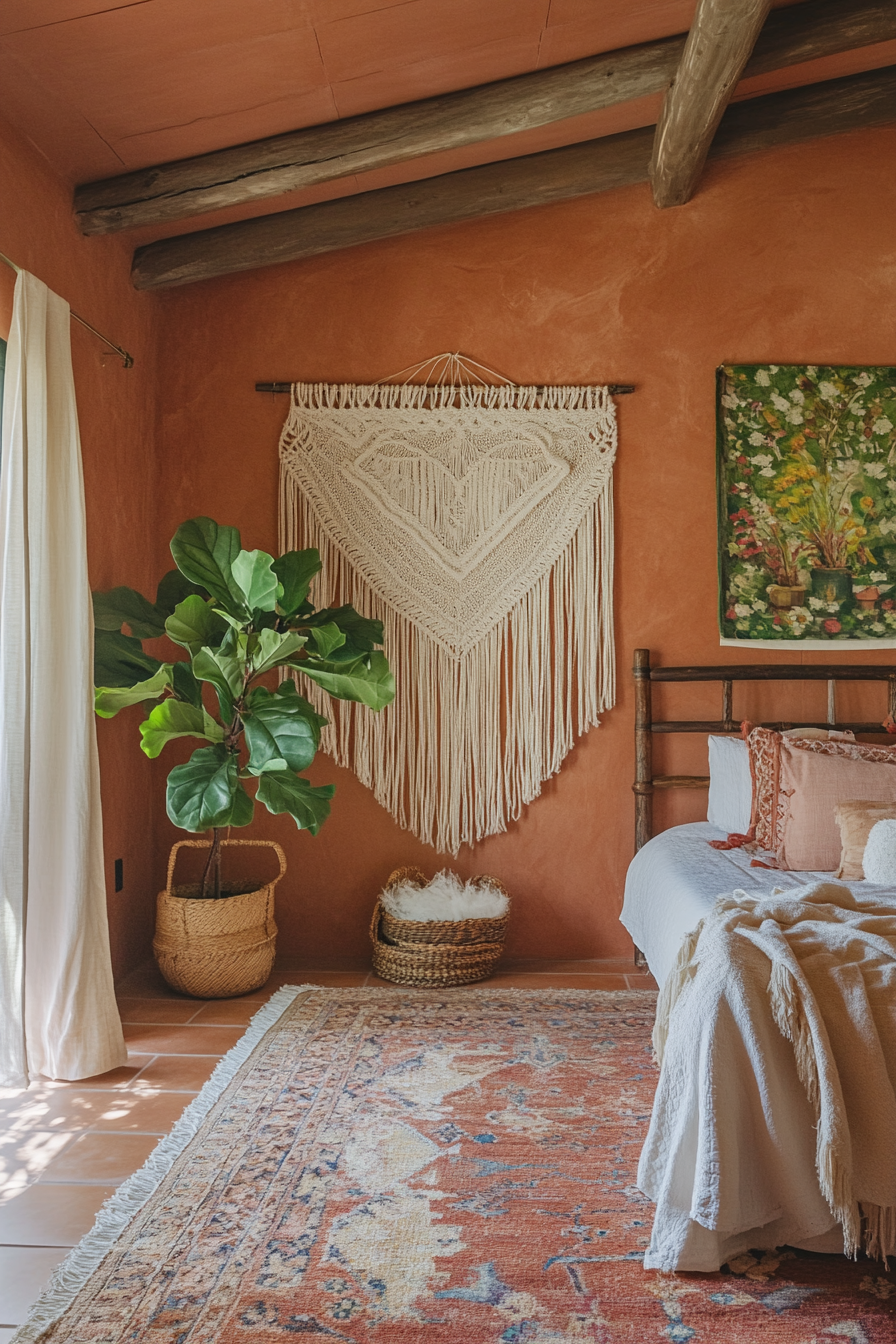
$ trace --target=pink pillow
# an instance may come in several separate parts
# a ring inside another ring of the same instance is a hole
[[[896,767],[896,748],[874,746],[835,738],[812,739],[794,738],[767,728],[753,726],[745,722],[742,729],[748,743],[753,790],[750,836],[761,848],[779,853],[783,842],[785,818],[787,814],[787,798],[782,791],[781,778],[782,751],[786,748],[789,757],[802,753],[849,761],[875,763]],[[837,802],[862,798],[890,801],[890,794],[860,793],[851,796],[848,792],[839,794]],[[839,862],[839,851],[831,867],[836,868]],[[835,825],[832,812],[830,821]]]
[[[834,871],[840,866],[841,840],[836,814],[841,802],[864,800],[896,804],[896,758],[869,759],[863,754],[870,749],[854,745],[850,754],[833,753],[830,748],[848,746],[842,743],[783,740],[780,745],[779,781],[780,821],[775,849],[779,868],[803,871]],[[886,754],[886,747],[871,750]]]

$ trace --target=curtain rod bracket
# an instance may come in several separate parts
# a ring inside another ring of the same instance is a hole
[[[110,340],[76,312],[70,308],[70,317],[76,321],[94,335],[122,360],[123,369],[131,369],[134,365],[134,358],[129,352]],[[4,263],[18,275],[23,269],[0,251],[0,262]]]

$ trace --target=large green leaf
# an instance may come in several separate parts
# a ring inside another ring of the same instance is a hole
[[[177,661],[170,665],[172,673],[172,684],[175,692],[179,698],[197,707],[202,707],[202,692],[201,685],[194,676],[189,662]]]
[[[325,660],[329,659],[334,650],[346,644],[346,636],[333,622],[317,626],[311,626],[310,634],[317,656]]]
[[[168,698],[153,708],[147,719],[140,725],[141,748],[149,758],[156,758],[168,742],[176,738],[191,736],[201,738],[211,742],[222,742],[225,731],[205,710],[175,699]]]
[[[193,658],[192,665],[194,675],[200,680],[210,682],[216,689],[223,719],[228,722],[232,716],[234,702],[242,693],[244,681],[244,665],[242,660],[233,654],[225,652],[223,648],[215,650],[203,646]]]
[[[207,596],[207,591],[199,585],[192,582],[176,568],[167,572],[159,582],[156,597],[156,606],[163,618],[169,616],[180,603],[188,596],[195,593],[203,597]]]
[[[95,693],[95,711],[101,718],[113,718],[120,710],[135,704],[158,698],[171,685],[171,665],[162,663],[152,677],[127,688],[97,687]]]
[[[240,537],[237,528],[219,525],[207,516],[188,520],[180,526],[170,544],[173,557],[179,569],[187,578],[203,587],[227,609],[239,613],[244,606],[242,595],[232,576],[232,565],[241,549]]]
[[[311,581],[320,571],[322,567],[318,549],[310,549],[287,552],[273,561],[273,569],[283,589],[278,605],[285,616],[291,616],[296,613],[307,597]]]
[[[346,636],[346,644],[340,652],[340,662],[344,653],[353,657],[373,651],[374,647],[383,643],[383,625],[381,621],[363,617],[349,604],[340,607],[322,609],[306,620],[308,625],[335,624]]]
[[[375,651],[366,658],[346,667],[335,668],[311,658],[290,664],[302,672],[336,698],[362,703],[374,710],[379,710],[391,703],[395,695],[394,677],[383,654]]]
[[[306,644],[306,637],[293,631],[282,634],[266,628],[259,633],[252,655],[252,667],[254,675],[258,675],[286,662]]]
[[[226,631],[225,621],[198,595],[190,595],[176,607],[165,623],[165,631],[174,642],[189,650],[193,657],[204,646],[217,647]]]
[[[280,587],[279,580],[272,567],[272,557],[261,550],[246,551],[242,549],[232,562],[232,575],[240,590],[250,611],[274,611]]]
[[[131,687],[154,675],[164,664],[144,652],[140,640],[115,631],[95,629],[94,684],[104,688]]]
[[[164,633],[164,620],[154,604],[132,588],[121,586],[105,592],[96,592],[92,594],[95,627],[109,631],[120,631],[123,625],[128,625],[132,635],[140,639],[158,637]]]
[[[290,813],[300,829],[308,829],[314,836],[330,813],[330,801],[335,791],[334,785],[316,786],[288,771],[271,771],[260,775],[256,798],[275,814]]]
[[[294,628],[306,629],[310,636],[315,628],[334,626],[345,636],[344,642],[334,648],[326,657],[326,661],[343,670],[344,665],[352,663],[374,651],[375,647],[383,643],[383,628],[381,622],[362,617],[349,605],[338,608],[328,608],[315,613],[301,614],[295,618]]]
[[[168,778],[166,802],[168,816],[175,825],[189,831],[198,832],[215,827],[249,825],[254,813],[254,802],[239,782],[237,757],[221,744],[196,749],[188,762],[173,769]]]
[[[321,728],[326,722],[303,697],[299,696],[293,683],[286,680],[273,695],[263,687],[256,687],[248,697],[243,721],[247,743],[250,749],[249,770],[257,776],[270,769],[300,771],[310,765],[318,748]]]

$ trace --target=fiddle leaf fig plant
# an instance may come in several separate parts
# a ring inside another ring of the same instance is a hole
[[[317,550],[292,551],[276,558],[258,550],[244,551],[238,530],[201,516],[181,524],[170,544],[176,567],[158,585],[155,603],[126,586],[94,594],[96,713],[108,719],[134,703],[149,709],[140,727],[142,751],[153,759],[174,739],[189,737],[201,742],[188,761],[169,773],[166,800],[168,816],[175,825],[192,832],[213,830],[213,841],[200,894],[220,896],[220,829],[251,824],[258,801],[274,814],[289,813],[298,827],[316,834],[328,815],[334,786],[314,786],[302,775],[314,759],[326,720],[298,691],[293,678],[276,682],[276,673],[302,674],[335,698],[362,703],[377,712],[394,699],[394,679],[382,651],[382,624],[362,617],[350,606],[317,610],[308,599],[310,584],[322,567]],[[144,651],[143,642],[166,636],[178,652],[167,662]]]

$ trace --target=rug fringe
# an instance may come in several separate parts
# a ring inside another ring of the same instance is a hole
[[[61,1316],[145,1203],[154,1193],[233,1078],[265,1035],[300,993],[321,987],[307,984],[300,986],[284,986],[277,990],[252,1018],[243,1036],[221,1060],[195,1100],[188,1106],[169,1134],[160,1141],[143,1166],[122,1184],[100,1209],[94,1225],[55,1270],[46,1289],[33,1305],[26,1320],[13,1336],[9,1344],[34,1344]]]

